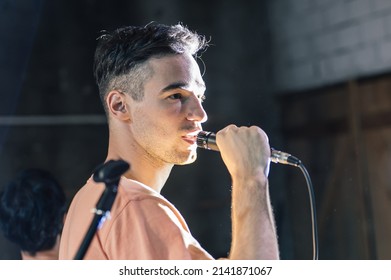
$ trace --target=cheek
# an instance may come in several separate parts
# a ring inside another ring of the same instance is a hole
[[[147,111],[142,108],[139,109],[139,108],[134,111],[134,112],[132,120],[132,127],[135,129],[137,129],[137,132],[142,131],[143,129],[147,129],[153,124],[151,123],[155,118],[153,110]]]
[[[170,127],[170,121],[167,116],[165,111],[153,109],[146,110],[144,107],[134,111],[134,118],[132,124],[134,132],[135,133],[142,136],[144,138],[146,137],[151,138],[157,135],[166,134],[166,130]]]
[[[137,106],[132,113],[132,124],[134,131],[144,136],[147,130],[151,138],[155,134],[171,134],[170,130],[171,131],[177,129],[177,128],[183,120],[183,114],[184,108],[180,101],[174,104],[170,104],[158,103],[154,103],[144,104],[141,106]]]

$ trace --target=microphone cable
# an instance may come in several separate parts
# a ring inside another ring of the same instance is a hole
[[[270,160],[274,163],[290,165],[297,167],[301,170],[305,178],[307,186],[309,197],[311,217],[312,229],[312,238],[313,256],[313,260],[318,260],[319,257],[317,221],[316,214],[316,210],[315,195],[313,185],[309,174],[307,170],[300,160],[290,154],[280,151],[271,148],[271,156]],[[214,132],[201,131],[197,136],[197,146],[204,149],[216,151],[219,151],[218,147],[216,143],[216,136]]]
[[[317,220],[316,216],[315,195],[313,185],[309,173],[305,167],[299,159],[287,153],[276,150],[271,147],[271,161],[275,163],[290,165],[297,167],[301,170],[306,180],[309,197],[312,227],[312,232],[313,254],[313,259],[317,261],[319,256],[318,241]]]
[[[311,213],[312,229],[313,251],[313,260],[318,260],[319,256],[318,241],[317,220],[316,216],[315,197],[314,191],[311,179],[309,174],[307,170],[304,165],[301,163],[297,166],[301,170],[306,180],[309,196]]]

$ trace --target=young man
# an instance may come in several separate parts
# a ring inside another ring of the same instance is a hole
[[[102,36],[96,50],[94,70],[102,101],[108,118],[109,130],[109,143],[107,160],[122,159],[130,163],[131,167],[120,180],[117,197],[111,210],[111,216],[96,233],[84,259],[213,259],[192,236],[182,216],[160,193],[174,165],[181,165],[195,162],[197,155],[196,137],[207,117],[202,105],[204,97],[205,85],[196,61],[197,53],[207,47],[206,39],[180,25],[169,26],[158,24],[151,24],[144,27],[126,27]],[[270,149],[266,134],[258,127],[238,127],[231,125],[217,133],[216,139],[222,158],[232,177],[232,244],[228,259],[277,259],[279,255],[276,233],[269,197],[267,178],[270,160]],[[70,259],[74,258],[89,226],[93,216],[91,212],[105,187],[89,179],[87,183],[76,195],[69,209],[63,232],[60,249],[60,259]]]
[[[66,208],[66,196],[58,182],[49,172],[39,169],[26,169],[19,173],[17,177],[7,185],[0,194],[0,226],[6,238],[18,245],[21,251],[21,257],[25,260],[39,260],[58,259],[60,235],[62,230]]]

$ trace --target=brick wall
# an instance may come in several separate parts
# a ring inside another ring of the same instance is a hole
[[[275,0],[270,2],[269,9],[273,61],[274,91],[279,92],[295,91],[337,83],[343,80],[383,73],[391,70],[391,0]]]

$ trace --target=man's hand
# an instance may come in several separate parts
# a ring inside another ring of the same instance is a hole
[[[253,178],[262,174],[267,177],[268,175],[270,163],[270,148],[267,135],[263,130],[256,126],[246,127],[238,127],[234,125],[230,125],[216,133],[216,142],[219,148],[223,160],[228,170],[233,178],[239,177]]]

